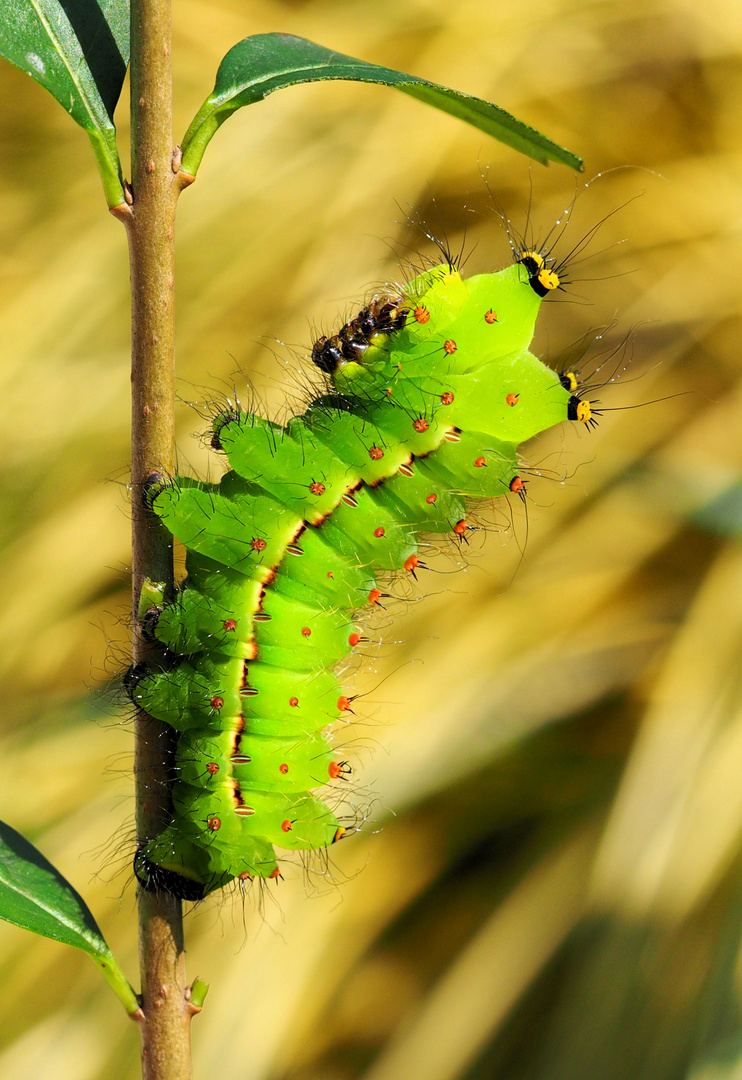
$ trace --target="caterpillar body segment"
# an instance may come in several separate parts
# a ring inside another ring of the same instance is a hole
[[[276,849],[303,850],[327,847],[347,831],[333,809],[313,791],[350,773],[325,730],[352,705],[333,669],[362,640],[355,618],[384,595],[379,574],[413,572],[420,566],[419,541],[425,533],[461,539],[470,527],[466,520],[467,500],[523,493],[516,456],[520,442],[576,414],[573,388],[528,351],[542,293],[532,284],[533,268],[522,262],[498,273],[463,279],[448,263],[417,276],[403,292],[378,297],[336,334],[316,342],[312,358],[329,379],[329,390],[284,427],[234,409],[214,421],[212,445],[227,455],[230,469],[217,485],[182,479],[151,483],[146,503],[188,550],[186,581],[173,602],[147,612],[144,628],[170,650],[171,667],[155,672],[136,670],[128,682],[133,701],[178,732],[172,822],[137,851],[134,868],[141,885],[195,900],[237,878],[278,876]]]

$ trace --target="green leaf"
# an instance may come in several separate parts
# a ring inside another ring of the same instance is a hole
[[[129,1014],[138,1014],[139,1006],[136,996],[105,941],[92,914],[82,898],[72,886],[38,850],[19,833],[0,821],[0,918],[24,929],[83,950],[93,959]]]
[[[5,0],[0,27],[0,55],[24,71],[48,90],[71,116],[88,133],[110,207],[124,202],[121,174],[112,115],[120,93],[127,67],[129,50],[129,16],[127,0]]]
[[[392,87],[468,122],[490,135],[545,164],[551,159],[581,171],[582,160],[492,103],[420,78],[356,59],[292,35],[272,33],[252,36],[242,40],[226,54],[218,70],[214,90],[196,115],[183,140],[183,171],[195,175],[208,143],[221,124],[237,109],[261,100],[273,91],[300,83],[339,79],[383,84]]]

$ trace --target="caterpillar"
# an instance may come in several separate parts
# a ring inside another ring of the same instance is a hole
[[[142,608],[143,632],[167,648],[161,669],[139,666],[129,671],[125,684],[132,701],[178,734],[170,825],[138,847],[134,872],[142,887],[196,900],[234,880],[279,877],[276,848],[299,851],[329,847],[349,830],[317,789],[349,779],[350,767],[334,752],[328,727],[352,707],[334,669],[363,639],[357,621],[362,610],[381,603],[386,575],[415,575],[426,566],[420,555],[420,538],[428,533],[464,541],[473,527],[466,513],[473,500],[526,493],[518,468],[518,444],[567,419],[589,425],[595,420],[573,372],[558,374],[529,351],[540,303],[562,283],[543,251],[519,250],[508,268],[464,279],[451,258],[418,274],[405,287],[380,293],[336,333],[316,340],[311,359],[326,378],[325,390],[283,426],[232,406],[212,419],[212,447],[226,456],[230,468],[217,484],[153,473],[145,487],[144,502],[187,550],[186,579],[169,604],[151,582]]]

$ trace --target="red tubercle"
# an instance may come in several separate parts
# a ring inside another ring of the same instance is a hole
[[[419,559],[417,555],[413,554],[406,559],[403,565],[405,571],[410,572],[414,574],[415,569],[420,565]]]
[[[289,765],[286,763],[281,763],[279,766],[279,772],[284,775],[289,772]]]
[[[223,621],[223,627],[226,632],[232,632],[236,631],[237,625],[237,621],[231,618]]]
[[[484,319],[486,323],[491,325],[497,322],[498,320],[496,312],[492,309],[485,312]]]
[[[217,817],[214,816],[207,819],[207,826],[210,832],[214,832],[218,831],[221,827],[221,820]]]
[[[251,539],[251,546],[252,550],[257,551],[262,551],[266,549],[267,543],[263,538],[258,537]]]
[[[414,309],[413,316],[416,321],[421,324],[427,323],[430,319],[430,313],[428,309],[421,305]]]
[[[518,403],[519,399],[519,394],[515,393],[509,393],[506,397],[506,404],[511,407],[514,407]]]
[[[526,489],[526,483],[520,476],[516,475],[510,482],[509,487],[510,491],[520,495],[524,493]]]
[[[269,878],[272,879],[276,879],[281,876],[280,871],[280,870],[277,865],[277,867],[270,873]]]
[[[303,627],[301,630],[301,635],[306,638],[310,637],[311,635],[311,629],[308,627]]]
[[[328,768],[328,772],[331,779],[335,779],[339,778],[342,774],[342,767],[340,763],[330,762]]]
[[[214,762],[211,762],[206,765],[206,770],[209,775],[214,776],[220,771],[220,767],[218,763]]]
[[[475,467],[482,467],[486,466],[486,457],[481,456],[476,458],[474,462]]]
[[[376,588],[369,591],[368,598],[368,602],[371,604],[378,604],[382,594],[380,590]]]
[[[377,461],[384,457],[384,452],[381,448],[376,446],[372,446],[369,450],[369,457],[373,460]]]
[[[293,708],[298,706],[299,704],[299,699],[296,697],[291,697],[289,700],[289,705]]]
[[[443,405],[447,406],[452,404],[454,400],[454,394],[449,391],[445,391],[441,396],[440,400]]]
[[[429,423],[424,417],[420,417],[413,422],[413,427],[416,432],[421,433],[426,432],[429,428]]]
[[[312,482],[309,487],[310,492],[314,495],[318,496],[323,494],[326,489],[324,484],[320,482]]]
[[[334,578],[334,572],[332,571],[328,571],[326,576],[330,579]]]
[[[220,710],[224,704],[223,698],[215,694],[210,700],[210,707],[216,710]]]
[[[438,497],[436,493],[431,493],[426,496],[426,504],[432,505],[436,503]]]
[[[374,536],[379,539],[385,535],[385,529],[382,527],[377,527],[374,531]]]
[[[349,644],[351,648],[355,648],[363,638],[359,633],[355,632],[349,635]]]
[[[352,700],[349,696],[341,695],[338,699],[337,703],[337,707],[340,712],[348,711],[351,708]]]
[[[443,350],[444,349],[445,354],[450,355],[454,354],[457,350],[457,344],[453,339],[449,339],[444,342]]]
[[[291,831],[293,826],[293,822],[289,820],[283,820],[281,827],[282,831],[287,832]]]
[[[453,530],[455,534],[459,536],[463,536],[471,527],[464,519],[462,519],[456,523]]]

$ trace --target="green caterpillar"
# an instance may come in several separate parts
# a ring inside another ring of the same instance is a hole
[[[133,702],[178,732],[172,823],[137,850],[134,872],[142,886],[195,900],[235,879],[278,877],[277,849],[304,850],[328,847],[347,831],[334,811],[313,790],[349,776],[349,767],[334,754],[326,728],[351,707],[333,669],[361,640],[353,614],[381,600],[380,575],[417,572],[420,534],[467,536],[467,500],[525,493],[516,458],[519,443],[567,419],[592,423],[591,403],[580,398],[574,374],[558,375],[528,350],[541,300],[561,284],[544,253],[520,250],[509,268],[464,280],[450,260],[419,275],[403,289],[378,296],[335,335],[317,340],[311,357],[328,378],[328,390],[282,427],[247,411],[227,410],[214,419],[212,446],[226,454],[231,468],[217,484],[152,475],[145,493],[146,503],[187,550],[187,578],[172,604],[154,603],[144,616],[144,631],[166,646],[173,663],[164,670],[132,669],[126,683]]]

